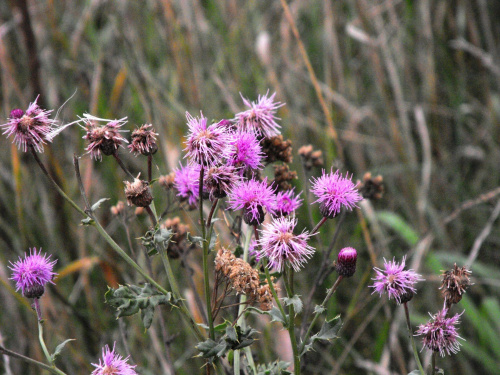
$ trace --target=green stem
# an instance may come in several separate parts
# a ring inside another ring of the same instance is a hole
[[[282,315],[284,321],[284,325],[288,330],[288,320],[285,312],[279,299],[273,284],[268,268],[267,261],[264,267],[266,277],[268,284],[271,290],[271,292],[275,300]]]
[[[39,340],[43,351],[45,356],[51,367],[54,367],[53,362],[47,348],[43,338],[43,330],[42,321],[38,320]]]
[[[435,374],[436,364],[436,356],[437,352],[433,351],[432,354],[431,358],[431,362],[430,375],[434,375]]]
[[[290,303],[289,308],[289,324],[288,329],[292,348],[294,360],[294,371],[295,375],[300,375],[301,370],[300,361],[300,356],[298,350],[297,342],[295,334],[295,316],[294,305]],[[284,272],[285,280],[285,287],[287,292],[288,298],[293,298],[293,270],[289,268],[285,268]]]
[[[302,343],[299,349],[299,354],[300,352],[301,354],[304,349],[308,339],[317,320],[321,314],[320,312],[316,313],[308,329],[302,341]],[[325,298],[320,306],[322,308],[321,310],[325,308],[326,304],[338,287],[343,278],[342,276],[339,276],[336,281],[332,287],[328,292]]]
[[[411,343],[414,356],[415,359],[419,370],[421,374],[421,375],[425,375],[425,372],[421,363],[419,357],[415,342],[414,341],[411,325],[408,307],[406,302],[402,305],[404,305],[405,314],[407,325],[409,337]]]
[[[7,355],[13,358],[16,358],[21,360],[29,364],[31,364],[37,366],[42,369],[46,370],[54,374],[59,375],[65,375],[67,374],[55,367],[50,367],[50,366],[43,363],[9,350],[1,346],[0,347],[0,354]]]

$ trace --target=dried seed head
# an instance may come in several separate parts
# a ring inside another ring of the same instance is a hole
[[[122,142],[127,143],[129,142],[119,134],[124,131],[120,129],[126,122],[126,118],[110,121],[106,124],[101,126],[95,118],[85,118],[83,121],[85,125],[86,133],[84,137],[89,143],[86,149],[87,153],[89,153],[94,160],[102,160],[102,155],[109,156],[115,154],[120,146],[122,146]]]
[[[171,190],[174,186],[176,175],[176,173],[175,172],[171,172],[171,173],[167,175],[163,175],[159,177],[158,181],[159,185],[166,189],[167,190]]]
[[[291,171],[287,163],[282,165],[274,165],[274,186],[276,186],[276,192],[283,191],[292,189],[292,185],[290,183],[291,180],[297,179],[297,175],[296,171]]]
[[[281,134],[276,136],[268,138],[264,138],[261,142],[262,150],[265,156],[265,161],[267,165],[276,161],[282,161],[286,163],[290,163],[293,161],[292,150],[292,144],[291,140],[283,140],[283,136]]]
[[[131,138],[131,143],[128,147],[136,156],[140,154],[147,156],[152,155],[157,152],[158,148],[156,141],[156,136],[159,134],[154,131],[152,124],[144,124],[139,128],[135,129],[132,133]]]
[[[384,192],[383,177],[379,175],[373,178],[370,172],[367,172],[363,177],[363,181],[358,181],[357,186],[360,193],[365,199],[378,200],[382,198]]]
[[[313,145],[306,145],[299,148],[298,152],[301,157],[304,168],[309,171],[314,167],[322,167],[324,164],[322,153],[323,152],[319,150],[313,151]]]
[[[350,277],[354,275],[356,268],[357,252],[354,248],[350,247],[346,247],[339,252],[337,261],[336,266],[336,270],[339,275],[345,277]]]
[[[146,181],[135,178],[133,182],[124,181],[125,185],[125,193],[127,200],[128,205],[134,205],[138,207],[147,207],[152,203],[153,199],[149,185]]]
[[[469,286],[473,285],[469,277],[471,275],[471,271],[466,268],[466,266],[458,267],[455,262],[454,268],[450,270],[444,271],[442,275],[443,279],[440,289],[442,289],[442,294],[446,301],[449,305],[453,304],[457,304],[462,298],[463,294],[465,293]]]

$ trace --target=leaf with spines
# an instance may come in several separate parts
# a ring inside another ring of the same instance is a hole
[[[307,351],[312,350],[314,345],[315,341],[319,340],[323,340],[330,341],[335,339],[339,337],[338,334],[343,324],[342,320],[340,319],[340,315],[337,315],[336,317],[328,321],[328,320],[325,321],[319,332],[309,338],[304,346],[303,350],[299,354],[300,356],[304,355]]]
[[[281,312],[277,307],[273,306],[271,310],[267,311],[264,311],[255,307],[249,306],[246,311],[255,312],[261,315],[267,315],[271,316],[272,320],[270,321],[274,322],[278,322],[282,323],[285,328],[287,327],[289,317],[288,313],[284,318]]]
[[[268,364],[259,364],[257,367],[257,375],[291,375],[292,373],[287,370],[290,366],[290,362],[280,361],[276,361]],[[249,369],[248,373],[251,373],[251,369]]]
[[[293,305],[295,313],[295,314],[299,314],[302,310],[303,306],[303,304],[301,300],[299,295],[294,295],[294,296],[290,298],[284,297],[283,300],[284,302],[287,306],[292,305]]]

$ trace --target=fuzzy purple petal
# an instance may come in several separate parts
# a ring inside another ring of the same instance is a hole
[[[19,260],[13,263],[9,267],[12,271],[12,278],[10,279],[16,281],[16,290],[21,290],[23,294],[32,287],[39,286],[43,287],[48,283],[54,284],[52,280],[56,274],[53,272],[53,268],[57,261],[50,261],[51,255],[43,254],[35,248],[29,250],[31,251],[29,255],[25,254],[24,259],[19,256]]]

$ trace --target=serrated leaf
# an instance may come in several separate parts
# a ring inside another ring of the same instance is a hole
[[[283,300],[284,302],[287,306],[292,305],[293,305],[295,312],[295,314],[299,314],[302,310],[303,306],[303,304],[301,300],[299,295],[295,295],[291,298],[284,297]]]
[[[229,325],[226,328],[226,336],[228,341],[235,344],[238,344],[238,336],[236,330],[233,326]]]
[[[74,339],[67,339],[56,347],[54,353],[49,357],[51,357],[51,361],[54,362],[54,361],[58,355],[60,355],[61,352],[67,343],[71,341],[77,341]]]
[[[326,320],[323,325],[319,332],[311,337],[312,341],[319,340],[330,340],[338,338],[337,334],[340,330],[342,326],[342,322],[338,314],[336,317],[330,320],[331,321]]]
[[[315,314],[322,314],[325,310],[326,312],[326,308],[320,305],[316,305],[314,311]]]
[[[259,364],[257,367],[257,375],[291,375],[292,373],[287,370],[290,365],[290,363],[288,362],[280,361],[276,361],[268,364]],[[248,373],[251,373],[251,369],[249,369]]]
[[[202,246],[202,244],[204,241],[205,240],[201,237],[197,236],[193,236],[189,233],[191,232],[187,232],[186,238],[188,242],[189,242],[192,244]]]
[[[117,309],[117,317],[120,317],[133,315],[141,311],[141,317],[145,328],[147,329],[151,326],[156,306],[168,304],[175,305],[176,301],[173,301],[171,293],[163,294],[153,289],[151,285],[146,283],[142,288],[134,285],[125,286],[120,285],[118,289],[109,288],[105,295],[105,302]]]
[[[159,228],[154,234],[154,242],[157,244],[163,244],[167,248],[170,241],[174,234],[172,230],[164,228]]]
[[[283,316],[278,308],[274,306],[273,307],[270,311],[264,311],[254,307],[251,306],[247,308],[247,311],[254,312],[255,312],[261,315],[267,315],[271,316],[272,320],[271,321],[281,322],[285,328],[286,328],[289,316],[290,315],[286,315],[285,320],[286,318],[286,322],[283,318]]]
[[[103,198],[99,200],[91,206],[91,210],[94,211],[100,208],[101,204],[106,201],[111,199],[109,198]]]

